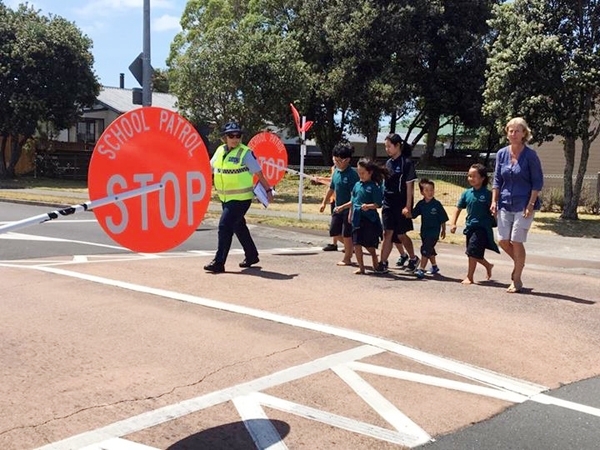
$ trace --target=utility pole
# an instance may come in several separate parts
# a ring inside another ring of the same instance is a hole
[[[151,54],[150,22],[150,0],[144,0],[143,9],[143,84],[142,82],[143,97],[142,106],[152,106],[152,98],[151,83],[152,77]]]

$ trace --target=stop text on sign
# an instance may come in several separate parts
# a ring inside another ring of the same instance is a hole
[[[285,146],[279,137],[273,133],[269,132],[261,132],[256,135],[249,141],[248,145],[253,151],[261,167],[263,174],[271,186],[274,186],[281,181],[285,174],[285,170],[288,164],[288,155]]]

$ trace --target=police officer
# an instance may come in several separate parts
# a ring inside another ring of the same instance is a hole
[[[215,273],[225,272],[225,264],[231,245],[234,233],[244,249],[245,259],[238,265],[243,268],[250,267],[259,262],[258,251],[249,231],[244,217],[250,206],[254,196],[253,189],[253,175],[257,175],[258,181],[266,190],[269,203],[273,199],[272,190],[262,172],[259,164],[249,147],[241,143],[243,131],[237,122],[227,122],[221,130],[224,144],[218,147],[211,160],[211,166],[213,170],[213,182],[217,193],[222,204],[222,212],[219,223],[218,232],[218,247],[214,260],[208,264],[204,266],[204,270]]]

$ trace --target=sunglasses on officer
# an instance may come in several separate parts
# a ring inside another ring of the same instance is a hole
[[[227,133],[226,136],[231,139],[241,139],[241,134],[237,133]]]

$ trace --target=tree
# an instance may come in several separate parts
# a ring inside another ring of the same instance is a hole
[[[434,1],[415,2],[416,7],[413,20],[413,31],[418,47],[407,57],[406,72],[415,89],[415,102],[418,113],[414,118],[411,128],[422,128],[415,141],[418,141],[426,132],[427,136],[426,152],[421,159],[428,160],[432,159],[439,128],[457,119],[466,127],[470,128],[479,126],[482,119],[481,112],[485,79],[486,56],[485,43],[490,35],[490,28],[486,21],[491,17],[492,7],[499,0],[482,0],[467,2],[463,0]]]
[[[91,41],[72,23],[58,16],[43,16],[32,8],[22,5],[14,12],[0,4],[0,13],[2,17],[1,33],[6,37],[0,45],[0,132],[2,154],[0,158],[0,175],[12,177],[24,143],[35,134],[38,124],[45,123],[58,131],[76,123],[83,107],[92,105],[98,95],[100,87],[92,68]],[[9,136],[13,145],[9,166],[5,166],[5,144]]]
[[[171,47],[171,52],[167,62],[172,74],[170,78],[172,91],[177,95],[181,111],[195,124],[220,127],[224,122],[234,119],[239,121],[249,133],[262,129],[269,123],[280,125],[286,122],[290,115],[288,103],[297,98],[305,83],[303,78],[304,64],[297,50],[297,41],[282,32],[272,19],[264,15],[261,1],[241,2],[235,0],[196,0],[188,2],[182,18],[182,32],[177,35]]]
[[[495,17],[491,23],[498,33],[490,51],[487,86],[485,92],[486,110],[498,120],[498,124],[503,126],[510,117],[523,116],[534,130],[535,142],[540,144],[557,136],[564,137],[563,149],[565,157],[564,186],[565,202],[561,217],[565,219],[578,219],[577,210],[591,145],[600,132],[600,112],[598,108],[600,93],[600,2],[588,0],[574,2],[563,0],[546,1],[542,0],[516,0],[495,9]],[[574,185],[575,152],[578,139],[581,143],[581,156]]]
[[[160,69],[154,69],[152,75],[152,91],[160,93],[169,93],[170,91],[169,89],[168,70],[158,68]]]

